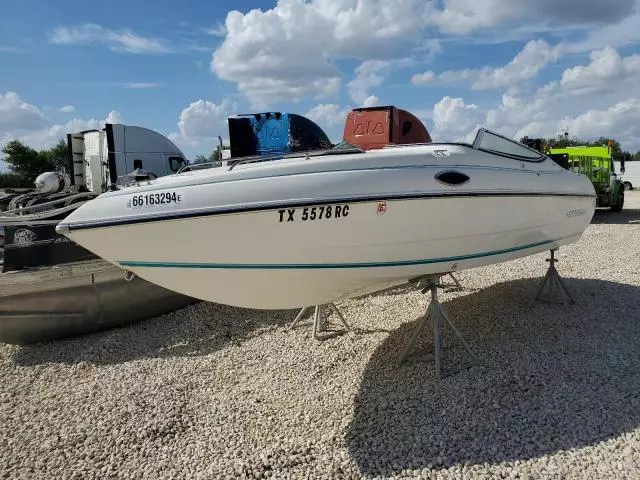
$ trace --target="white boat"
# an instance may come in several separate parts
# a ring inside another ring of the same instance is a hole
[[[59,232],[105,259],[155,284],[196,298],[241,307],[273,309],[319,305],[383,289],[422,275],[450,272],[506,261],[552,249],[578,240],[595,212],[595,189],[586,177],[567,171],[539,152],[485,129],[480,129],[473,144],[439,143],[387,146],[373,150],[348,148],[279,157],[272,161],[241,161],[229,168],[190,171],[142,183],[125,190],[106,193],[76,210],[56,227]]]

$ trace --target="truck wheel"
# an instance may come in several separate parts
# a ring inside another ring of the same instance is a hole
[[[631,183],[627,181],[626,180],[623,184],[624,186],[624,190],[632,190],[632,188],[633,188]]]
[[[611,209],[612,212],[621,212],[623,208],[624,200],[624,191],[625,190],[621,189],[619,195],[615,204],[611,205],[610,209]]]

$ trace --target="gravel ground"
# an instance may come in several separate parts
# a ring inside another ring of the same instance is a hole
[[[559,268],[577,302],[574,306],[530,304],[545,268],[545,254],[458,274],[466,290],[443,292],[443,305],[483,363],[436,383],[432,362],[397,363],[400,349],[428,304],[427,296],[403,287],[339,305],[355,331],[320,343],[311,339],[308,324],[288,333],[286,329],[296,311],[261,312],[203,303],[137,325],[76,339],[24,347],[0,345],[0,478],[401,478],[640,479],[640,191],[628,195],[624,214],[598,213],[579,243],[559,250]],[[462,350],[447,329],[443,330],[446,366],[462,361]]]

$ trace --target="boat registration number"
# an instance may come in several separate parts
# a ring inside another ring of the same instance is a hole
[[[175,192],[163,192],[159,193],[141,194],[132,196],[127,202],[127,208],[141,208],[164,205],[177,204],[181,203],[182,199],[182,195]]]
[[[341,218],[349,216],[349,205],[326,205],[324,206],[284,209],[278,210],[279,218],[279,222],[306,221],[324,220]]]

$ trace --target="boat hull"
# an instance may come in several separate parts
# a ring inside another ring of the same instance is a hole
[[[276,309],[322,304],[380,290],[418,276],[456,271],[510,260],[537,253],[576,241],[591,220],[595,200],[589,195],[553,194],[476,194],[431,196],[406,199],[381,199],[318,204],[298,204],[290,208],[276,208],[110,226],[96,229],[81,229],[73,232],[73,240],[146,280],[171,290],[205,300],[249,308]],[[175,245],[176,249],[166,249],[165,245]]]
[[[420,276],[460,270],[518,258],[576,241],[589,223],[595,208],[595,192],[592,184],[583,176],[566,171],[545,156],[533,161],[518,160],[509,154],[498,155],[462,144],[432,144],[385,148],[364,153],[342,152],[300,157],[193,172],[166,177],[120,191],[107,193],[79,208],[59,225],[56,230],[103,258],[161,286],[205,300],[249,308],[278,309],[322,304],[371,292]]]

